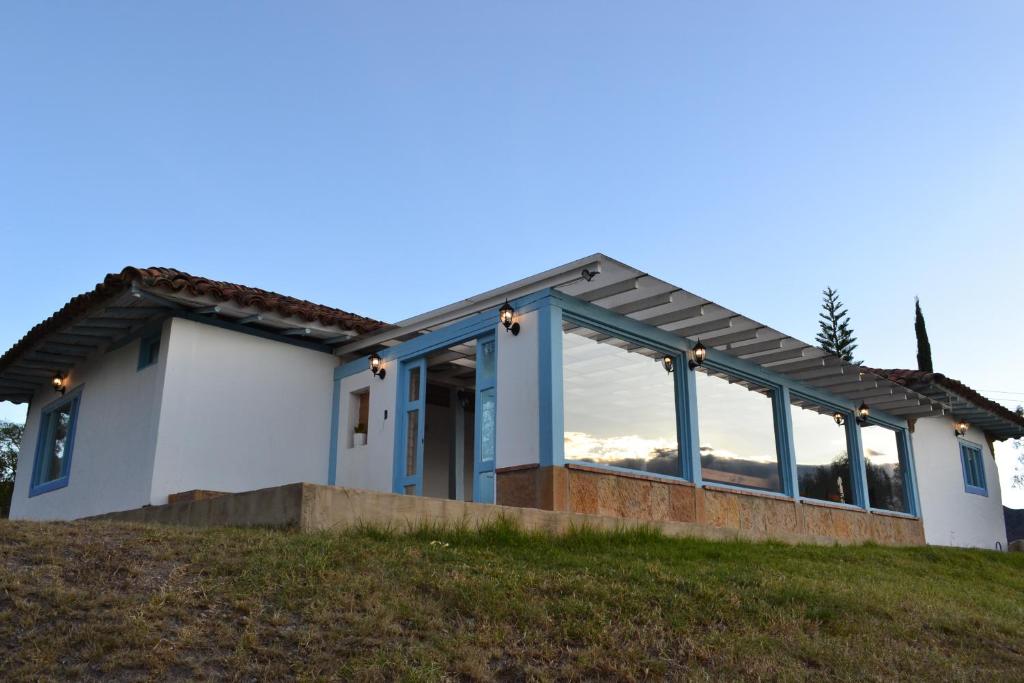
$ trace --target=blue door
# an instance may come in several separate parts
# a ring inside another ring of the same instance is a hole
[[[426,382],[426,362],[425,358],[403,363],[399,387],[400,422],[396,446],[395,477],[395,492],[410,495],[423,495],[423,472]]]
[[[496,370],[495,339],[493,335],[478,340],[476,358],[476,382],[473,497],[475,502],[488,503],[495,503],[496,409]]]

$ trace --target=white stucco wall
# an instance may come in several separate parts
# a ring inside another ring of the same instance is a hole
[[[385,380],[373,376],[369,369],[342,379],[340,384],[337,485],[386,492],[392,492],[393,483],[394,446],[396,413],[397,363],[392,362],[386,365]],[[370,391],[367,442],[365,446],[353,447],[351,437],[354,426],[352,419],[352,394],[366,389]]]
[[[150,501],[153,505],[165,503],[169,494],[194,489],[204,489],[233,492],[296,482],[327,483],[333,372],[338,360],[329,354],[175,317],[171,322],[166,357],[167,364]]]
[[[68,373],[67,391],[82,388],[73,446],[69,483],[63,488],[28,497],[42,410],[61,397],[49,388],[41,389],[34,397],[27,415],[25,435],[17,470],[11,512],[11,518],[69,519],[148,505],[165,363],[169,323],[165,323],[157,363],[138,370],[140,339],[91,359]]]
[[[521,330],[519,335],[514,336],[499,328],[496,334],[497,382],[496,467],[501,468],[539,462],[539,325],[537,312],[528,312],[520,317]]]
[[[920,501],[926,541],[930,544],[995,549],[997,542],[1006,549],[1006,536],[999,479],[996,464],[983,433],[972,426],[964,438],[982,448],[988,496],[966,493],[958,440],[953,430],[953,420],[948,416],[917,420],[912,437]]]

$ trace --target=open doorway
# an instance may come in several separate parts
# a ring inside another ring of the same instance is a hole
[[[403,421],[399,430],[401,461],[397,464],[403,470],[396,479],[396,491],[408,494],[463,501],[494,502],[495,410],[495,348],[493,335],[482,339],[470,339],[403,363],[403,380],[400,386],[400,396],[404,401],[400,414]]]
[[[423,494],[430,497],[467,501],[473,501],[473,474],[476,374],[476,339],[427,355],[426,419],[424,443]]]

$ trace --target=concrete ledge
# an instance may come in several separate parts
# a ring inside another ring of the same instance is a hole
[[[763,527],[757,529],[724,527],[693,522],[659,521],[454,501],[303,483],[298,483],[241,493],[226,494],[213,498],[172,503],[101,515],[90,519],[182,525],[201,527],[224,526],[293,528],[307,531],[344,529],[359,525],[369,525],[404,530],[426,524],[477,527],[500,520],[511,520],[525,530],[563,533],[581,527],[610,530],[644,527],[656,529],[667,535],[718,540],[741,539],[755,541],[773,540],[791,543],[810,543],[828,545],[855,542],[851,540]]]

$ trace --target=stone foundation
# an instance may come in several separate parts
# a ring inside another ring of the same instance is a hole
[[[600,468],[571,464],[562,467],[525,466],[498,470],[497,502],[501,505],[614,517],[651,522],[690,523],[737,531],[747,538],[788,540],[801,537],[818,541],[824,538],[843,543],[875,542],[888,545],[924,545],[924,531],[920,519],[897,514],[874,512],[834,504],[802,501],[752,491],[746,492],[709,485],[699,488],[690,483],[637,473],[613,472]]]

